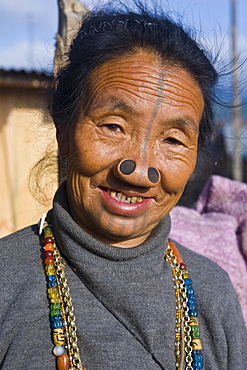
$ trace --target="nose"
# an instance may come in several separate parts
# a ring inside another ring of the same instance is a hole
[[[136,186],[148,187],[152,187],[158,184],[160,180],[160,174],[157,168],[151,166],[149,167],[142,164],[138,165],[135,161],[130,159],[126,159],[119,162],[115,168],[114,172],[117,177],[124,181]]]

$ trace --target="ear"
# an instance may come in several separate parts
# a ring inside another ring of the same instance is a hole
[[[61,131],[62,130],[57,128],[56,132],[56,136],[58,144],[58,150],[60,155],[64,157],[66,157],[68,155],[69,149],[69,138],[67,137],[65,132],[61,132]]]

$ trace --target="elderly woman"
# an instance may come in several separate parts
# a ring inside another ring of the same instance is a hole
[[[56,126],[59,151],[67,160],[67,178],[55,195],[53,208],[39,226],[34,225],[3,239],[1,243],[1,274],[5,281],[2,285],[1,316],[1,369],[84,369],[90,370],[105,369],[172,370],[176,369],[245,370],[247,365],[247,335],[236,295],[226,274],[216,264],[169,240],[170,223],[169,212],[176,205],[195,167],[198,147],[202,147],[209,137],[213,120],[212,107],[212,96],[217,74],[206,55],[192,38],[178,25],[165,16],[153,16],[144,11],[137,13],[100,11],[87,16],[71,47],[67,66],[58,74],[51,109],[51,113]]]

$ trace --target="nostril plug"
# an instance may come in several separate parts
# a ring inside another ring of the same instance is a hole
[[[120,165],[120,167],[119,168],[121,173],[125,175],[129,175],[135,170],[136,164],[134,161],[130,160],[124,160]]]
[[[155,184],[156,183],[159,181],[159,174],[158,170],[153,167],[149,167],[148,172],[148,178],[151,182]]]

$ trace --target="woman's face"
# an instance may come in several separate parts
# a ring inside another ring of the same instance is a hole
[[[78,224],[92,235],[105,243],[121,247],[130,247],[138,245],[147,238],[151,231],[159,222],[175,206],[182,194],[185,186],[194,169],[196,162],[199,125],[204,106],[202,93],[197,84],[185,70],[179,67],[163,66],[152,53],[139,52],[133,55],[124,56],[106,62],[92,72],[90,79],[86,105],[79,120],[69,131],[67,140],[59,143],[61,152],[68,155],[67,181],[70,210],[73,217]],[[150,167],[154,168],[155,178],[148,177]],[[130,168],[124,168],[127,163],[134,165]],[[122,161],[134,161],[125,163],[121,166]]]

